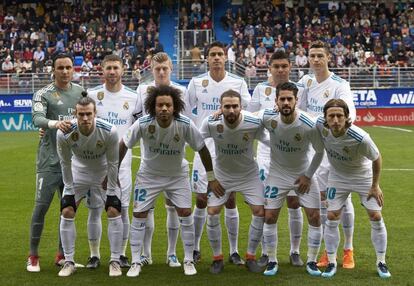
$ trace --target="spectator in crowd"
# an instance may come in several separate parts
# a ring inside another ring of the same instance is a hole
[[[252,61],[251,60],[248,64],[248,65],[245,70],[245,76],[248,78],[252,78],[256,77],[256,67],[254,66]]]
[[[252,44],[248,44],[245,50],[244,51],[245,56],[251,63],[255,62],[255,58],[256,54],[255,49],[250,45]]]
[[[2,72],[5,73],[13,73],[14,71],[14,65],[12,61],[11,62],[11,58],[9,55],[2,64]]]
[[[303,50],[299,50],[299,51],[295,58],[295,62],[296,66],[300,68],[304,68],[307,67],[308,63],[308,60],[306,55],[305,55]]]

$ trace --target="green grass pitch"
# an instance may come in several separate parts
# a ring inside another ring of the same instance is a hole
[[[153,265],[144,267],[139,277],[134,280],[125,276],[118,278],[108,278],[108,261],[109,253],[106,235],[106,218],[103,219],[103,237],[101,245],[102,265],[97,271],[79,269],[74,276],[63,279],[57,276],[58,269],[53,263],[57,247],[58,217],[59,208],[57,195],[47,215],[40,247],[41,273],[29,273],[24,270],[29,247],[29,228],[34,201],[35,171],[35,157],[38,138],[36,133],[1,133],[0,156],[1,160],[0,171],[0,200],[2,208],[0,223],[1,230],[0,275],[0,285],[138,285],[372,285],[414,285],[414,212],[412,207],[414,200],[414,133],[404,132],[399,130],[371,127],[365,129],[369,132],[379,147],[383,157],[383,169],[381,179],[381,185],[385,198],[385,205],[383,212],[388,232],[388,241],[387,262],[393,276],[387,281],[382,280],[377,276],[375,266],[375,253],[371,244],[370,233],[370,225],[364,209],[360,206],[358,197],[354,195],[353,199],[356,212],[354,243],[356,266],[355,270],[338,269],[337,275],[332,279],[315,278],[307,275],[305,269],[291,267],[288,262],[289,240],[287,229],[287,212],[285,207],[279,222],[279,241],[278,256],[280,264],[279,273],[274,277],[266,277],[260,274],[249,273],[246,269],[226,264],[223,274],[215,276],[207,272],[211,259],[211,253],[206,233],[203,234],[202,245],[203,260],[197,265],[198,275],[191,277],[185,277],[181,268],[169,268],[165,263],[166,243],[165,212],[162,199],[158,199],[156,209],[156,226],[153,242]],[[82,205],[79,209],[76,220],[77,231],[76,256],[77,262],[85,264],[88,256],[88,246],[86,232],[86,208]],[[248,209],[242,202],[242,197],[237,195],[240,213],[239,252],[244,256],[247,243],[247,237],[250,214]],[[306,237],[307,229],[305,221],[301,249],[302,259],[306,258]],[[224,253],[228,253],[228,246],[224,224],[222,224]],[[178,256],[182,261],[183,253],[180,239],[178,245]],[[138,159],[134,159],[134,171],[138,166]],[[342,252],[340,249],[338,262],[341,263]],[[414,127],[402,127],[413,131]],[[135,148],[134,153],[138,155],[139,150]],[[189,159],[193,155],[189,151]]]

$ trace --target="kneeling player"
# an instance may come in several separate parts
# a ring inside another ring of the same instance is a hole
[[[333,277],[337,270],[336,255],[339,242],[339,232],[338,227],[340,220],[342,208],[350,193],[358,193],[362,204],[366,209],[371,223],[371,237],[377,256],[377,272],[381,278],[387,278],[391,276],[385,262],[387,242],[387,233],[381,212],[383,204],[383,194],[379,185],[379,180],[382,162],[380,151],[367,133],[351,123],[348,106],[342,99],[331,99],[324,105],[324,118],[320,117],[317,122],[317,127],[320,132],[326,151],[329,162],[332,167],[329,173],[327,188],[328,214],[324,236],[329,263],[322,275],[324,277]]]
[[[108,216],[108,236],[110,244],[111,256],[109,271],[109,276],[120,276],[122,273],[119,262],[122,242],[122,228],[120,190],[117,183],[118,173],[118,139],[116,127],[103,120],[96,118],[96,105],[93,99],[83,96],[76,105],[76,120],[73,120],[70,132],[66,134],[58,130],[57,137],[58,154],[61,162],[64,185],[63,197],[61,203],[62,216],[60,226],[60,231],[65,258],[65,263],[60,271],[58,276],[71,276],[75,270],[74,257],[75,249],[76,231],[74,222],[77,206],[90,189],[92,197],[106,200],[105,206]]]
[[[215,173],[208,172],[207,177],[213,179],[215,174],[225,190],[225,193],[218,193],[213,190],[209,192],[208,201],[207,231],[210,243],[213,250],[213,262],[209,271],[217,275],[223,270],[224,266],[222,248],[222,238],[220,222],[220,212],[232,192],[238,192],[242,193],[253,214],[249,230],[248,248],[246,256],[247,260],[246,264],[250,271],[261,272],[255,261],[256,248],[261,240],[264,220],[263,197],[263,185],[258,176],[258,168],[254,158],[254,140],[263,138],[265,134],[259,119],[248,112],[241,111],[241,95],[231,89],[222,94],[220,100],[222,115],[216,119],[212,116],[205,119],[200,130],[204,138],[213,138],[215,147]]]
[[[320,196],[312,177],[323,157],[323,145],[314,122],[306,113],[296,109],[297,95],[298,89],[295,84],[287,82],[278,85],[276,93],[276,104],[278,112],[274,109],[265,109],[261,114],[263,123],[270,135],[271,157],[269,175],[265,182],[264,196],[265,200],[265,220],[263,234],[269,257],[269,263],[263,275],[276,275],[278,268],[278,263],[276,255],[278,240],[276,224],[284,201],[291,190],[295,190],[298,195],[300,203],[304,208],[309,223],[308,232],[308,248],[306,270],[310,275],[317,276],[321,274],[316,265],[316,261],[322,237],[322,230],[320,220]],[[311,162],[307,155],[311,146],[316,150]]]
[[[130,127],[120,144],[120,154],[122,159],[128,148],[132,148],[142,138],[144,155],[137,176],[135,185],[134,208],[130,234],[130,241],[132,256],[132,264],[127,274],[128,277],[137,277],[141,270],[141,255],[145,233],[145,229],[148,213],[153,206],[156,199],[161,192],[165,192],[166,197],[172,201],[180,218],[181,234],[185,254],[184,263],[184,275],[195,275],[197,272],[194,266],[193,258],[194,244],[194,225],[191,213],[191,192],[188,177],[188,162],[184,159],[185,153],[185,143],[189,144],[193,149],[199,152],[206,170],[212,172],[212,164],[210,155],[198,130],[188,118],[180,114],[184,108],[184,103],[181,99],[180,91],[170,86],[158,86],[148,91],[148,95],[145,101],[145,110],[148,115],[141,118]],[[215,180],[211,180],[208,185],[217,192],[222,189],[219,183]]]

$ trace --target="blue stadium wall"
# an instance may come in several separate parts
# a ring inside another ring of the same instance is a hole
[[[357,117],[356,124],[361,126],[374,125],[394,126],[409,125],[414,125],[414,88],[401,88],[399,89],[369,89],[353,90],[354,102],[357,109]],[[0,132],[15,131],[31,131],[36,130],[32,123],[31,112],[32,100],[32,94],[0,94]]]

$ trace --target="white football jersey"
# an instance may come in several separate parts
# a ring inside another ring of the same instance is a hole
[[[137,93],[142,105],[142,107],[141,107],[143,115],[146,115],[145,108],[144,104],[147,97],[148,92],[147,92],[149,87],[154,87],[156,86],[155,81],[150,82],[152,83],[146,84],[140,84],[137,88]],[[185,96],[187,91],[186,87],[172,81],[170,81],[170,86],[175,88],[181,91],[182,99],[184,102],[185,100]],[[186,116],[191,113],[191,110],[186,109],[184,113]]]
[[[372,184],[372,161],[378,160],[379,154],[379,150],[367,132],[352,124],[343,136],[337,138],[333,136],[330,130],[323,125],[325,121],[323,117],[319,117],[317,121],[317,127],[321,135],[322,139],[331,168],[329,173],[328,184],[331,186],[343,188],[349,188],[349,185],[370,187]]]
[[[103,119],[117,127],[119,138],[123,136],[136,119],[142,115],[142,105],[140,99],[135,91],[123,85],[120,91],[114,93],[107,90],[105,84],[103,84],[87,90],[88,96],[92,98],[96,101],[97,115],[99,118]]]
[[[275,107],[276,93],[276,88],[271,85],[268,81],[257,84],[255,88],[250,102],[247,108],[248,111],[252,112],[256,112],[260,110],[267,109],[272,109]],[[270,148],[265,145],[259,141],[257,151],[259,157],[270,157]],[[295,83],[298,89],[298,96],[302,92],[303,88],[299,85]],[[289,81],[293,84],[294,82]]]
[[[265,109],[260,113],[265,128],[269,131],[270,137],[271,159],[270,163],[269,176],[272,175],[276,180],[278,186],[283,189],[289,189],[293,188],[294,182],[300,175],[304,175],[310,165],[311,161],[307,154],[311,146],[318,152],[323,152],[323,145],[314,121],[309,115],[302,111],[298,110],[296,118],[291,124],[285,124],[281,119],[280,114],[273,109]]]
[[[298,107],[307,112],[315,118],[323,114],[323,108],[327,101],[334,98],[344,100],[348,106],[351,120],[354,121],[356,117],[356,111],[353,99],[353,95],[351,91],[349,83],[332,72],[331,74],[325,81],[318,83],[313,75],[306,75],[299,80],[298,85],[303,87],[303,89],[299,95],[300,100]]]
[[[254,159],[254,139],[262,139],[265,137],[263,127],[259,118],[246,111],[241,112],[242,119],[239,125],[233,129],[227,126],[222,115],[216,120],[210,116],[204,120],[200,131],[204,138],[213,138],[215,147],[215,164],[214,168],[215,174],[218,179],[239,181],[251,177],[258,178],[258,169],[257,164]]]
[[[71,132],[65,134],[59,129],[57,133],[58,153],[61,162],[63,181],[66,189],[73,189],[73,178],[72,169],[80,173],[90,175],[91,180],[98,177],[108,176],[108,183],[107,187],[109,191],[113,191],[117,187],[119,148],[119,137],[115,126],[101,119],[96,118],[94,123],[95,127],[92,133],[88,136],[82,135],[78,128],[77,120],[72,120]],[[102,182],[90,182],[99,184]]]
[[[139,171],[140,174],[148,174],[160,176],[187,176],[188,172],[188,162],[184,159],[185,155],[185,143],[188,143],[193,150],[198,151],[205,146],[204,141],[200,133],[192,121],[187,117],[182,115],[178,118],[174,119],[169,127],[163,128],[158,125],[157,120],[149,115],[147,115],[137,120],[129,129],[123,138],[125,145],[130,149],[142,138],[144,148],[140,153],[145,155],[141,159],[141,163]]]

